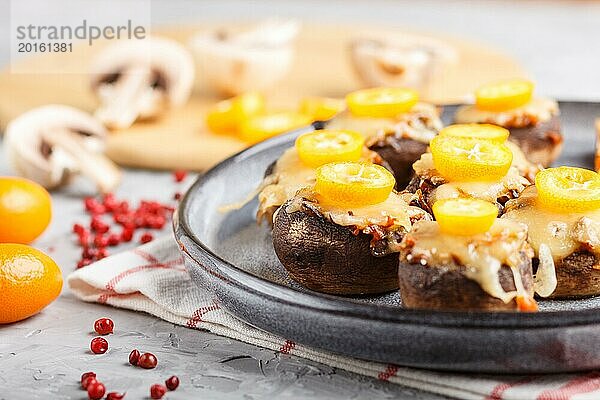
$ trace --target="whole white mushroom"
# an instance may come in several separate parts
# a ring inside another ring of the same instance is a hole
[[[27,111],[10,122],[6,129],[5,146],[9,162],[16,173],[36,182],[49,189],[56,188],[67,184],[75,175],[83,174],[93,181],[102,193],[110,192],[117,187],[121,179],[121,172],[115,164],[103,155],[107,133],[105,127],[94,117],[73,107],[62,105],[47,105]]]

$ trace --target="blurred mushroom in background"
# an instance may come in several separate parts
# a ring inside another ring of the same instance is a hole
[[[189,45],[195,57],[199,73],[222,95],[231,96],[240,94],[244,92],[268,89],[278,82],[289,72],[294,56],[294,42],[301,26],[296,20],[267,20],[253,26],[249,29],[239,32],[234,32],[223,29],[200,33],[191,38]]]
[[[81,174],[93,181],[100,192],[107,193],[115,189],[121,181],[121,173],[118,167],[103,154],[107,133],[105,127],[94,117],[75,108],[63,105],[46,105],[24,113],[10,122],[6,130],[5,147],[10,164],[17,174],[34,181],[49,189],[57,188],[69,183],[74,176]]]
[[[137,41],[126,41],[115,43],[106,48],[93,60],[91,70],[92,74],[91,87],[101,103],[95,114],[107,127],[120,129],[130,127],[136,120],[157,117],[167,109],[185,104],[189,97],[193,86],[195,71],[192,57],[186,48],[177,42],[169,39],[155,37]]]
[[[349,46],[351,62],[356,73],[362,84],[367,87],[403,87],[415,89],[422,93],[427,93],[432,77],[442,71],[447,66],[458,62],[458,53],[452,46],[428,37],[405,34],[399,37],[389,38],[369,38],[363,37],[352,40]]]

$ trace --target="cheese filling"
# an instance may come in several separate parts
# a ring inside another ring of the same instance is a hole
[[[316,172],[315,168],[309,167],[300,160],[297,150],[293,147],[285,151],[282,156],[278,159],[270,175],[266,177],[259,188],[258,198],[259,202],[259,208],[257,214],[257,218],[259,222],[266,216],[270,214],[269,211],[280,206],[286,201],[291,198],[301,189],[315,184],[316,176]],[[365,161],[374,162],[379,161],[379,156],[375,153],[365,148],[362,155],[361,160]]]
[[[584,249],[600,256],[600,210],[582,212],[558,213],[547,210],[537,205],[537,187],[531,186],[522,192],[519,198],[512,200],[507,203],[503,219],[519,221],[527,225],[529,229],[529,241],[538,256],[540,256],[542,246],[547,246],[553,260],[557,262],[577,251]]]
[[[455,117],[455,123],[488,123],[498,125],[507,128],[521,128],[536,125],[537,123],[546,121],[559,114],[559,110],[557,102],[553,100],[544,98],[534,98],[528,103],[520,107],[504,111],[498,112],[481,110],[474,105],[468,105],[460,107],[457,111]]]
[[[303,208],[308,208],[328,220],[338,225],[352,228],[357,233],[361,232],[373,236],[372,251],[377,256],[398,252],[400,247],[400,242],[405,232],[412,230],[413,221],[432,219],[428,213],[418,207],[410,206],[402,195],[395,192],[391,193],[385,201],[375,204],[362,206],[342,207],[328,202],[311,188],[304,188],[299,191],[286,208],[286,212],[290,213],[303,210]],[[375,243],[383,239],[386,241],[384,249],[375,249]]]
[[[362,133],[366,138],[366,145],[369,147],[389,136],[393,136],[401,138],[413,139],[428,144],[431,140],[443,126],[439,116],[439,111],[435,106],[424,103],[417,103],[410,112],[401,114],[394,118],[383,118],[357,117],[347,112],[341,114],[336,117],[327,125],[327,129],[342,130],[346,129]]]
[[[437,187],[431,192],[430,203],[431,204],[438,200],[466,196],[489,201],[496,202],[498,198],[507,195],[514,197],[511,192],[519,193],[524,190],[526,186],[530,185],[530,181],[520,175],[519,171],[513,164],[506,175],[500,181],[448,182],[436,171],[431,153],[424,153],[420,159],[413,164],[413,168],[418,176],[422,179],[431,181]]]
[[[534,256],[527,242],[527,227],[520,223],[507,220],[497,219],[488,232],[470,236],[462,236],[447,234],[441,231],[437,223],[430,221],[422,221],[415,223],[411,232],[407,233],[402,243],[401,257],[412,263],[418,262],[422,265],[437,268],[450,268],[456,264],[466,267],[464,273],[467,278],[477,282],[486,293],[507,303],[517,296],[531,297],[524,287],[519,269],[519,264],[524,251],[528,257]],[[503,264],[512,268],[516,290],[508,292],[504,290],[500,282],[499,272]]]

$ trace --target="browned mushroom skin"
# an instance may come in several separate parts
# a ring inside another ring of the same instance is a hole
[[[342,295],[371,294],[388,292],[398,288],[398,253],[377,257],[372,254],[372,236],[362,233],[355,234],[350,227],[337,225],[303,204],[300,210],[288,212],[289,200],[276,213],[272,232],[274,249],[279,259],[293,279],[305,287],[319,292]]]
[[[516,299],[506,303],[501,300],[486,293],[477,282],[470,279],[465,275],[466,267],[455,263],[441,266],[422,265],[416,258],[411,262],[401,255],[400,259],[398,276],[402,306],[406,308],[454,311],[517,311]],[[533,280],[531,259],[527,256],[526,252],[520,252],[519,270],[525,290],[533,296]],[[503,265],[499,271],[500,284],[507,293],[516,289],[512,272],[509,266]]]
[[[377,153],[389,164],[391,173],[393,172],[396,182],[395,190],[403,190],[409,183],[414,174],[412,166],[427,150],[428,144],[409,138],[401,138],[391,135],[379,140],[368,147]]]
[[[535,164],[540,164],[545,167],[550,166],[558,157],[562,149],[563,139],[561,133],[560,121],[558,116],[553,116],[548,120],[539,122],[530,126],[519,128],[508,128],[510,132],[509,140],[517,144],[521,149],[529,161]]]
[[[571,254],[560,261],[555,263],[555,267],[557,282],[557,286],[550,298],[571,298],[591,296],[600,294],[600,258],[587,250],[581,250]],[[538,259],[534,259],[534,266],[538,263]]]

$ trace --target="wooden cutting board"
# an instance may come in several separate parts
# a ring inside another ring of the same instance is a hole
[[[247,146],[233,137],[212,134],[204,126],[204,116],[208,107],[219,98],[208,89],[201,76],[197,76],[194,94],[184,107],[169,112],[156,121],[139,123],[125,130],[112,132],[108,140],[107,155],[121,165],[147,168],[203,170]],[[349,61],[347,45],[351,39],[359,36],[376,37],[393,37],[408,32],[389,28],[311,25],[303,26],[296,45],[296,58],[290,73],[268,96],[270,107],[276,109],[289,107],[296,108],[299,100],[305,96],[317,96],[342,97],[347,93],[360,87],[360,83],[354,75]],[[0,129],[4,128],[9,121],[28,109],[45,104],[54,103],[71,105],[91,112],[97,105],[90,91],[86,74],[11,73],[8,69],[0,72]],[[507,56],[486,46],[460,39],[434,34],[410,31],[444,41],[455,48],[460,61],[433,79],[431,92],[424,95],[426,100],[441,104],[459,102],[482,83],[500,79],[527,76],[519,64]],[[32,71],[44,71],[48,65],[59,65],[71,70],[86,71],[91,56],[104,46],[96,45],[84,49],[76,46],[71,54],[46,54],[22,60],[20,66]],[[213,27],[203,26],[154,29],[152,34],[168,36],[185,44],[194,33]]]

